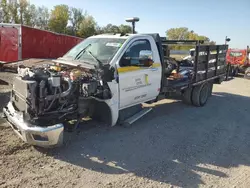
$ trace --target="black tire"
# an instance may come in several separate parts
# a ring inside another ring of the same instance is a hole
[[[192,95],[193,87],[189,88],[188,88],[184,90],[183,95],[183,99],[182,99],[185,104],[191,105],[192,103]]]
[[[209,97],[210,93],[210,88],[208,83],[205,83],[198,85],[194,87],[192,94],[192,102],[194,106],[200,107],[205,105]]]
[[[2,62],[0,62],[0,72],[3,71],[3,66],[4,66]]]
[[[229,76],[236,77],[237,76],[239,72],[238,67],[231,66],[230,68],[229,75]]]
[[[239,70],[237,66],[234,70],[234,75],[236,78],[239,74]]]
[[[201,85],[203,86],[202,87],[201,89],[199,98],[200,102],[200,106],[204,106],[207,102],[208,99],[210,95],[211,90],[210,89],[211,85],[210,87],[210,83],[205,83]]]
[[[234,76],[234,74],[233,67],[231,66],[229,66],[229,71],[228,75],[232,77]]]
[[[250,81],[250,68],[247,68],[245,72],[244,78],[249,79]]]
[[[209,85],[209,96],[212,96],[213,88],[213,83],[212,82],[208,83]]]

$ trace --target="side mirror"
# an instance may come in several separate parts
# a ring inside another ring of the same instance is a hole
[[[139,52],[139,60],[142,65],[146,67],[150,67],[153,63],[153,55],[152,51],[148,50],[143,50]]]

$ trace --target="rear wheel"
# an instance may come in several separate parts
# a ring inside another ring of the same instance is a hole
[[[246,79],[250,79],[250,68],[247,68],[245,72],[244,78],[245,77]]]
[[[211,90],[210,85],[209,83],[204,83],[199,85],[198,85],[194,87],[192,94],[192,101],[193,105],[198,107],[203,106],[205,105],[210,95]]]

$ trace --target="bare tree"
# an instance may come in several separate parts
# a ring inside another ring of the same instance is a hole
[[[0,11],[1,17],[0,15],[1,19],[0,17],[1,21],[0,22],[9,23],[10,21],[9,6],[7,2],[7,0],[1,0],[0,5]]]
[[[27,7],[29,6],[29,2],[26,0],[19,0],[19,8],[20,22],[22,24],[24,24],[24,14],[28,15],[27,14]]]
[[[70,9],[70,17],[69,19],[72,25],[73,33],[75,36],[77,32],[77,29],[78,31],[80,25],[84,18],[84,16],[82,12],[82,9],[79,9],[72,7]]]
[[[38,6],[36,13],[37,11],[37,19],[35,25],[37,27],[41,29],[48,29],[48,25],[50,17],[49,11],[47,7],[43,6],[39,7]]]

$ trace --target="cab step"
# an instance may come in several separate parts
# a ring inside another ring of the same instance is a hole
[[[135,122],[147,114],[153,109],[151,108],[146,108],[144,109],[143,109],[135,114],[129,118],[127,119],[123,122],[122,123],[123,126],[130,126]]]

